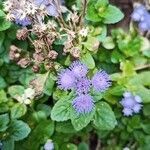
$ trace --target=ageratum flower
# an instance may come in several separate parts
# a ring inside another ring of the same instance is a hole
[[[50,0],[35,0],[35,4],[40,7],[41,5],[41,7],[44,6],[46,11],[49,16],[52,16],[57,17],[59,14],[55,4],[53,0],[49,1]]]
[[[108,89],[111,85],[111,81],[109,75],[104,71],[100,71],[96,73],[93,77],[91,83],[92,81],[92,85],[95,91],[99,92],[103,92]]]
[[[79,79],[78,79],[75,86],[76,93],[79,95],[82,94],[87,94],[90,90],[91,84],[90,80],[86,77],[84,77]]]
[[[150,14],[146,13],[146,15],[145,13],[142,19],[140,23],[139,21],[139,25],[138,25],[140,30],[142,31],[146,31],[150,30]]]
[[[52,140],[48,139],[44,146],[44,150],[54,150],[54,142],[53,144]]]
[[[72,71],[75,76],[75,77],[79,78],[84,77],[87,75],[88,70],[87,66],[82,63],[79,61],[75,61],[75,63],[74,61],[70,67],[71,72]]]
[[[135,21],[141,21],[142,18],[147,11],[146,9],[143,5],[139,5],[141,6],[136,7],[133,12],[131,17],[133,17],[131,18]]]
[[[94,106],[93,100],[91,96],[87,94],[88,95],[81,95],[75,98],[72,103],[73,108],[75,109],[78,114],[80,114],[89,113],[93,110]]]
[[[132,18],[133,20],[138,22],[139,24],[138,25],[140,30],[142,31],[146,31],[150,30],[150,16],[149,12],[145,9],[147,8],[142,5],[139,6],[135,8],[133,13],[132,14]]]
[[[123,111],[124,115],[127,116],[132,116],[133,112],[132,109],[128,108],[124,108]]]
[[[74,76],[70,70],[68,69],[64,69],[66,70],[63,70],[59,73],[58,78],[58,82],[57,80],[58,86],[59,88],[65,90],[69,90],[74,88],[75,86],[75,82],[76,80]]]
[[[55,5],[53,4],[49,5],[46,7],[47,14],[50,16],[58,17],[59,14],[57,9]]]
[[[137,95],[135,97],[132,93],[128,92],[126,92],[124,93],[124,97],[121,101],[120,104],[124,107],[123,112],[123,114],[126,116],[130,116],[134,114],[132,113],[139,113],[140,109],[141,111],[142,105],[141,103],[142,101],[141,97]]]
[[[58,81],[57,81],[59,89],[70,90],[72,89],[76,92],[74,93],[78,96],[73,100],[72,105],[72,107],[75,109],[78,114],[82,114],[91,112],[93,110],[94,106],[94,102],[92,97],[90,94],[90,90],[93,85],[93,88],[99,92],[104,92],[111,84],[109,76],[105,71],[101,71],[95,74],[93,78],[92,79],[92,83],[91,81],[87,76],[88,70],[87,66],[80,62],[81,61],[76,61],[74,62],[73,62],[69,68],[70,69],[66,69],[60,72],[58,76]]]
[[[31,20],[27,17],[26,17],[23,19],[22,20],[16,17],[15,19],[15,23],[21,25],[25,27],[26,26],[31,25]]]

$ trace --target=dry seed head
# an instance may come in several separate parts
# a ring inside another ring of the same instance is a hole
[[[29,35],[28,30],[25,26],[24,28],[17,30],[16,36],[18,40],[25,40],[28,36]]]

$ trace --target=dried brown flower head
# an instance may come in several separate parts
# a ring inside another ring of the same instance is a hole
[[[31,62],[29,58],[24,58],[20,59],[17,63],[19,65],[23,68],[26,68],[29,64],[30,66],[30,62]]]
[[[28,37],[29,33],[27,28],[25,26],[24,28],[17,30],[16,36],[18,40],[24,40]]]

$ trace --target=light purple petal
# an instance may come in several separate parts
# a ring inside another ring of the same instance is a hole
[[[104,71],[100,71],[96,73],[93,77],[91,83],[92,81],[92,85],[95,91],[96,90],[98,92],[103,92],[108,89],[111,85],[111,81],[109,75]]]
[[[74,109],[75,109],[78,114],[82,114],[89,113],[93,110],[94,106],[93,100],[91,96],[89,95],[81,95],[77,97],[73,100],[72,105]]]

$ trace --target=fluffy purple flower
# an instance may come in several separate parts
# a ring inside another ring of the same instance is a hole
[[[35,2],[34,2],[37,6],[44,5],[49,5],[49,0],[35,0]]]
[[[75,77],[79,78],[84,77],[87,75],[88,70],[87,66],[83,64],[79,61],[75,61],[75,63],[74,61],[70,67],[71,70],[75,76]]]
[[[132,113],[139,113],[140,109],[141,111],[142,105],[141,103],[142,101],[141,97],[137,95],[135,97],[132,93],[128,92],[126,92],[122,95],[124,95],[124,97],[121,101],[120,103],[123,107],[124,108],[123,110],[123,114],[126,116],[130,116],[134,114]]]
[[[31,23],[31,19],[26,15],[22,13],[25,13],[21,10],[17,10],[19,11],[13,11],[13,13],[12,13],[14,17],[14,21],[17,25],[18,24],[22,26],[26,26],[31,25],[32,21]]]
[[[55,5],[53,4],[49,5],[46,7],[47,14],[50,16],[52,16],[57,17],[59,14]]]
[[[138,104],[135,104],[133,108],[132,108],[134,113],[139,113],[142,107],[142,105],[137,103]]]
[[[121,100],[123,101],[120,102],[123,107],[129,108],[133,108],[136,103],[134,99],[132,97],[130,98],[125,98]]]
[[[96,73],[93,77],[91,83],[92,81],[92,85],[95,91],[96,90],[98,92],[103,92],[108,89],[111,85],[111,83],[109,75],[104,71],[100,71]]]
[[[132,116],[133,111],[131,110],[133,109],[128,108],[124,108],[123,111],[124,116]]]
[[[86,94],[90,91],[91,83],[89,79],[85,77],[78,79],[75,86],[76,88],[75,87],[76,93],[80,95],[81,94]]]
[[[58,82],[57,80],[58,86],[60,89],[69,90],[74,88],[76,79],[75,78],[72,73],[69,69],[64,69],[66,70],[63,70],[59,73],[58,78]]]
[[[27,17],[23,19],[22,20],[18,18],[15,19],[15,23],[20,25],[25,26],[31,25],[32,21],[31,23],[31,20]]]
[[[93,100],[91,96],[87,94],[88,95],[81,95],[75,98],[72,103],[73,108],[75,109],[78,114],[82,114],[89,113],[93,110],[94,106]]]
[[[140,23],[138,25],[140,30],[144,32],[145,31],[146,31],[150,30],[150,14],[149,13],[143,5],[139,5],[141,6],[135,8],[133,13],[132,14],[132,18],[135,22],[136,21]]]
[[[135,8],[133,13],[132,14],[132,19],[135,21],[141,21],[141,19],[147,11],[145,7],[142,5],[139,6]]]
[[[57,17],[59,14],[57,9],[56,6],[52,0],[51,1],[47,0],[35,0],[35,4],[38,6],[44,5],[48,15],[51,16]]]
[[[44,146],[44,150],[54,150],[54,142],[53,144],[52,140],[49,139],[49,141],[48,139]]]
[[[146,15],[145,13],[141,20],[141,22],[139,22],[139,29],[142,31],[146,31],[150,30],[150,14],[146,13]]]

